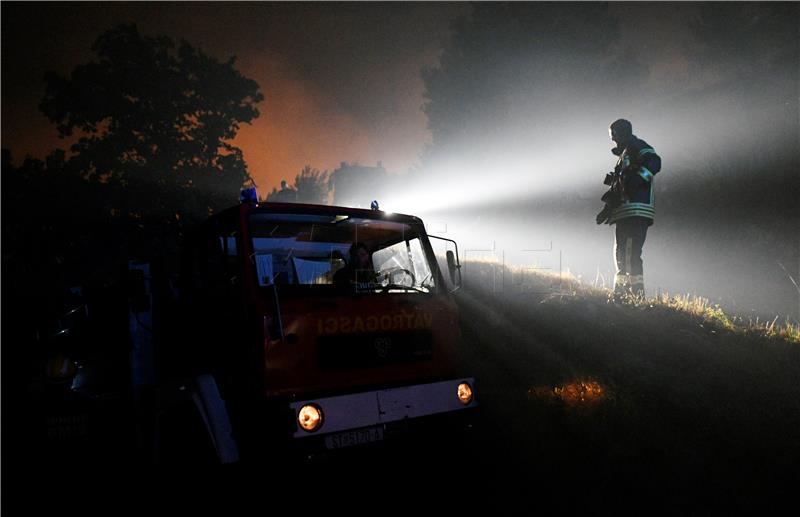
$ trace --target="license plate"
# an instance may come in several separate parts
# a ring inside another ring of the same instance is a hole
[[[373,442],[382,441],[384,437],[383,431],[383,427],[379,426],[377,427],[365,428],[333,434],[325,437],[325,444],[328,449],[336,449],[354,446]]]

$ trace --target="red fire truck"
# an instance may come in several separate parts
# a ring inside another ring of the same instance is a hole
[[[474,379],[460,374],[456,359],[459,341],[458,312],[452,293],[461,285],[457,243],[445,238],[446,255],[440,269],[430,239],[420,218],[378,210],[286,203],[257,202],[253,191],[243,194],[243,203],[214,215],[186,235],[181,247],[178,276],[171,278],[156,264],[131,263],[131,327],[134,383],[140,404],[151,409],[146,429],[161,460],[181,448],[200,446],[223,464],[261,455],[297,450],[303,454],[391,440],[409,428],[431,424],[439,430],[468,418],[476,404]],[[190,441],[189,426],[202,430]]]

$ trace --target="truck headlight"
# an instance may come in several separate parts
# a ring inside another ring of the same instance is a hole
[[[473,391],[469,383],[463,382],[458,385],[457,392],[457,396],[459,400],[462,404],[466,405],[470,404],[473,398]]]
[[[299,410],[297,418],[299,426],[304,430],[308,432],[313,432],[317,430],[322,426],[324,418],[323,413],[321,408],[315,404],[306,404]]]

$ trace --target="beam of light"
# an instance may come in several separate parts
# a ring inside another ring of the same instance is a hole
[[[392,211],[413,214],[423,214],[444,213],[490,205],[496,205],[552,194],[559,185],[573,184],[580,181],[575,177],[583,174],[570,174],[570,170],[558,172],[564,176],[556,181],[552,172],[558,169],[557,157],[550,153],[535,157],[523,155],[496,161],[488,165],[457,163],[426,169],[417,174],[412,174],[381,202],[383,206]],[[582,168],[578,166],[573,169],[578,171]]]

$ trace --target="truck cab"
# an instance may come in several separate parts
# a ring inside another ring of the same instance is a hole
[[[396,429],[448,420],[457,413],[459,421],[475,407],[474,380],[459,371],[457,359],[459,340],[458,312],[452,293],[461,285],[456,243],[447,241],[447,277],[442,273],[422,221],[414,216],[354,208],[247,200],[211,217],[185,236],[181,249],[179,278],[167,311],[154,321],[153,344],[158,379],[176,380],[172,385],[189,394],[203,421],[218,459],[224,462],[262,455],[275,448],[317,452],[379,441],[395,436]]]

